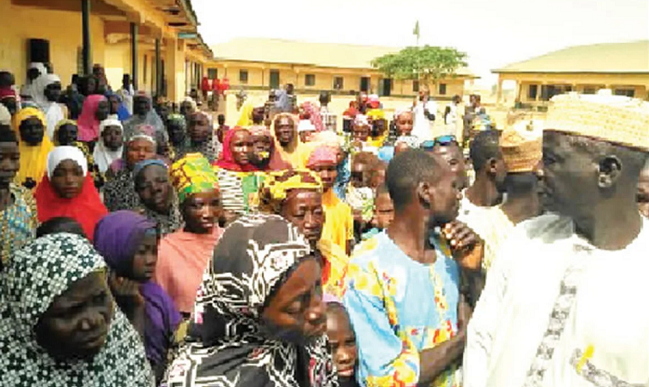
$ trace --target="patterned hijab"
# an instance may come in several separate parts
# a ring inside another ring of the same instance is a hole
[[[105,345],[91,361],[74,361],[66,362],[56,361],[36,342],[35,325],[55,299],[66,291],[72,284],[94,272],[106,270],[103,260],[86,239],[80,236],[62,233],[50,235],[37,239],[15,254],[12,263],[2,277],[0,295],[3,314],[0,319],[0,343],[3,347],[0,353],[0,385],[20,387],[24,386],[111,387],[131,386],[146,387],[153,385],[153,378],[139,336],[119,309],[115,308]]]
[[[173,164],[170,170],[170,175],[172,183],[178,194],[179,203],[183,203],[188,196],[197,193],[208,192],[212,190],[219,190],[218,180],[208,160],[202,155],[198,153],[187,154],[187,155]]]
[[[202,340],[197,343],[188,343],[170,367],[168,385],[202,387],[219,385],[230,386],[261,385],[271,387],[296,387],[300,386],[329,387],[339,386],[324,334],[307,346],[298,346],[266,337],[261,320],[263,308],[295,267],[306,259],[311,259],[309,243],[293,226],[279,216],[271,215],[249,215],[239,219],[226,229],[215,250],[196,301],[196,319]]]

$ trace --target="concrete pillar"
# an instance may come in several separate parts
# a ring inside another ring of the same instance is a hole
[[[137,92],[138,89],[138,42],[139,26],[135,23],[130,23],[131,45],[131,76],[133,87]]]
[[[497,87],[497,100],[496,98],[497,105],[499,105],[501,104],[502,96],[502,89],[503,79],[500,77],[499,76]]]
[[[165,52],[166,58],[165,62],[166,68],[166,73],[168,78],[167,83],[167,95],[170,101],[175,102],[180,102],[184,97],[186,93],[186,70],[184,56],[184,42],[174,38],[169,38],[165,40]]]
[[[90,19],[90,0],[81,0],[82,12],[82,55],[83,63],[84,75],[88,75],[92,74],[92,62],[91,42]]]

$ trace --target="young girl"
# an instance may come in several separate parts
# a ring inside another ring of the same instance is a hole
[[[367,240],[384,230],[389,226],[393,219],[394,215],[394,207],[386,185],[384,183],[375,190],[374,211],[373,217],[370,223],[372,228],[362,234],[362,240]]]
[[[325,293],[324,300],[326,304],[327,329],[327,333],[335,366],[338,373],[338,378],[340,387],[358,387],[355,375],[357,356],[356,338],[350,322],[349,317],[342,303],[334,297]]]

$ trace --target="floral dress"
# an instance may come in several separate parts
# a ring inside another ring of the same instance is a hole
[[[6,265],[9,259],[15,251],[20,249],[34,238],[38,222],[36,203],[34,198],[29,190],[21,186],[10,184],[10,193],[14,203],[0,212],[0,225],[1,229],[0,236],[0,268]]]

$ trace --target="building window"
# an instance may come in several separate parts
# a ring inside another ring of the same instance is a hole
[[[208,78],[212,80],[217,79],[218,77],[218,69],[213,68],[209,68],[208,71]]]
[[[538,92],[538,85],[529,85],[528,92],[528,99],[532,100],[536,100]]]
[[[635,95],[635,90],[633,89],[615,89],[614,92],[615,95],[620,96],[625,96],[633,98]]]
[[[315,86],[315,75],[313,74],[306,74],[305,77],[305,86]]]
[[[239,73],[239,82],[242,84],[247,84],[248,82],[248,71],[246,70],[240,70]]]
[[[414,80],[412,84],[412,91],[415,92],[419,92],[420,85],[418,80]]]
[[[595,87],[584,87],[583,92],[582,94],[586,94],[591,95],[596,94],[596,90],[597,91]]]
[[[333,85],[333,89],[336,90],[342,90],[344,86],[344,78],[342,77],[334,77]]]
[[[447,91],[447,85],[443,83],[442,82],[439,86],[439,95],[446,95]]]

